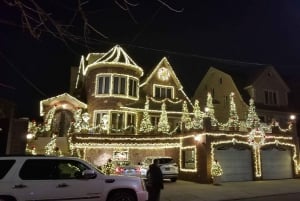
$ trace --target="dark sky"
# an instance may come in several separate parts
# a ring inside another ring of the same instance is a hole
[[[202,1],[170,0],[159,1],[153,0],[143,0],[127,1],[137,5],[132,6],[124,5],[124,1],[98,0],[85,1],[81,7],[83,12],[78,11],[77,1],[67,0],[35,1],[48,15],[47,21],[42,24],[38,21],[41,10],[34,12],[26,8],[33,8],[31,1],[23,0],[23,7],[25,14],[16,6],[9,6],[5,2],[0,2],[0,98],[5,98],[16,103],[16,117],[26,116],[33,118],[38,117],[39,101],[68,91],[70,67],[79,65],[80,55],[85,55],[89,52],[106,52],[115,45],[120,44],[135,61],[147,71],[159,62],[162,57],[167,56],[189,96],[193,93],[194,88],[202,79],[195,76],[188,73],[201,68],[200,61],[218,59],[226,61],[234,60],[247,63],[272,64],[292,86],[298,86],[300,59],[300,0],[282,0],[234,0],[218,1],[214,0]],[[24,20],[29,20],[31,25],[41,32],[39,38],[32,37]],[[60,35],[54,25],[60,25],[61,33]],[[82,19],[86,19],[85,27]],[[129,6],[129,12],[124,9]],[[15,2],[10,0],[6,2]]]

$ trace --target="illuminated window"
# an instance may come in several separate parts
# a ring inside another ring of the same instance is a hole
[[[126,93],[126,78],[121,76],[114,76],[113,79],[113,94],[121,94],[125,95]]]
[[[110,84],[110,76],[99,76],[97,77],[98,81],[98,88],[97,93],[100,94],[109,94]]]
[[[182,164],[183,162],[182,167],[185,169],[194,169],[196,167],[195,164],[195,149],[184,149],[186,150],[182,150]]]
[[[155,92],[154,97],[159,98],[168,98],[172,99],[173,97],[173,92],[172,94],[173,90],[172,90],[173,88],[172,87],[162,86],[154,86],[155,88]]]
[[[264,91],[265,99],[265,104],[268,105],[276,105],[278,104],[277,97],[277,92],[275,91],[270,90],[266,90]]]

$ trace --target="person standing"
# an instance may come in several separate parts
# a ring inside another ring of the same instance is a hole
[[[163,188],[164,188],[163,181],[163,177],[162,172],[159,166],[158,165],[159,161],[158,159],[154,159],[153,164],[149,165],[149,169],[147,173],[148,185],[148,189],[149,197],[148,201],[159,201],[160,199],[160,193]]]

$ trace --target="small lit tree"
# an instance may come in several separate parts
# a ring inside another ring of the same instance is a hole
[[[211,172],[212,177],[220,176],[224,173],[223,172],[222,168],[220,164],[220,163],[216,160],[212,163]]]
[[[183,102],[182,110],[182,114],[181,118],[182,128],[180,129],[184,129],[184,128],[188,130],[191,129],[191,120],[188,109],[186,101]]]
[[[170,126],[168,122],[168,119],[166,109],[166,105],[164,102],[161,107],[161,111],[162,109],[160,117],[158,124],[158,132],[167,133],[169,132]]]
[[[234,99],[234,94],[233,91],[230,95],[230,104],[229,119],[227,123],[227,126],[230,128],[238,128],[240,126],[239,119],[238,114],[237,116],[236,105]]]
[[[149,109],[149,100],[147,96],[145,104],[144,109],[142,120],[140,124],[140,126],[139,131],[143,133],[148,133],[152,131],[153,129],[153,128],[150,118],[148,111]]]
[[[259,127],[260,121],[260,120],[257,114],[255,109],[254,100],[251,98],[249,101],[248,115],[246,121],[246,127],[249,128],[255,128]]]
[[[211,120],[211,125],[213,126],[217,126],[218,124],[218,123],[214,115],[214,111],[213,98],[210,92],[208,92],[207,97],[207,99],[205,111],[205,116],[210,118]]]
[[[54,133],[50,141],[45,147],[45,154],[47,155],[62,156],[62,154],[59,148],[57,147],[56,142],[57,137]]]
[[[194,129],[202,129],[203,127],[203,119],[200,108],[199,103],[198,99],[197,101],[196,99],[194,105],[193,109],[194,117],[192,123]]]

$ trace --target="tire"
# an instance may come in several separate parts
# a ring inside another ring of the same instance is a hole
[[[171,182],[176,182],[177,180],[177,178],[171,178],[171,180],[170,178]]]
[[[136,201],[136,197],[131,192],[123,190],[118,191],[114,192],[113,192],[109,197],[107,201]]]

